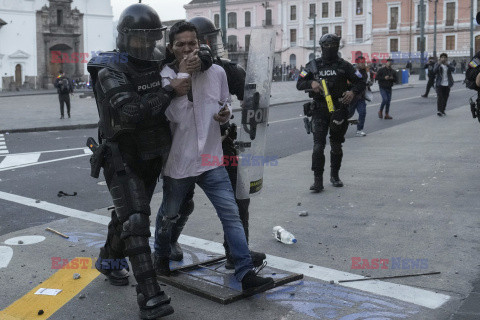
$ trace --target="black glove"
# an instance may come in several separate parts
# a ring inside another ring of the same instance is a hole
[[[201,71],[203,71],[207,70],[212,66],[213,62],[213,55],[211,50],[209,46],[207,45],[202,44],[199,49],[198,56],[200,59],[202,64],[201,67]]]

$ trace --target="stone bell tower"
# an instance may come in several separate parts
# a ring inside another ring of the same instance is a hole
[[[45,5],[42,9],[36,12],[37,40],[37,74],[43,88],[53,88],[54,79],[58,76],[59,71],[63,70],[68,77],[72,79],[82,78],[84,70],[81,55],[84,51],[83,22],[83,15],[77,8],[71,9],[72,0],[49,0],[49,6]]]

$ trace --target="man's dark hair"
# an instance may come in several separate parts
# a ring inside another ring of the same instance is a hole
[[[169,35],[169,42],[172,47],[173,43],[177,34],[187,31],[191,31],[196,33],[198,39],[198,32],[196,27],[192,23],[185,21],[181,21],[176,23],[170,28]]]
[[[444,57],[448,58],[448,55],[445,53],[441,53],[440,55],[440,59],[442,56],[446,56]]]
[[[63,70],[59,70],[59,74],[63,74],[64,73]]]
[[[359,56],[355,59],[355,63],[358,63],[365,62],[365,58],[363,56]]]
[[[389,58],[385,61],[388,62],[392,62],[393,64],[393,59]]]

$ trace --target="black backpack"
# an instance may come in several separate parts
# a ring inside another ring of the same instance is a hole
[[[71,90],[70,81],[66,78],[61,78],[59,82],[59,87],[60,93],[65,94],[65,93],[69,93]]]

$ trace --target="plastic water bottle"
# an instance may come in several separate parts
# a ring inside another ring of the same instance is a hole
[[[294,235],[286,230],[280,226],[275,226],[273,229],[273,235],[275,238],[277,240],[285,244],[292,244],[297,242],[297,241]]]

